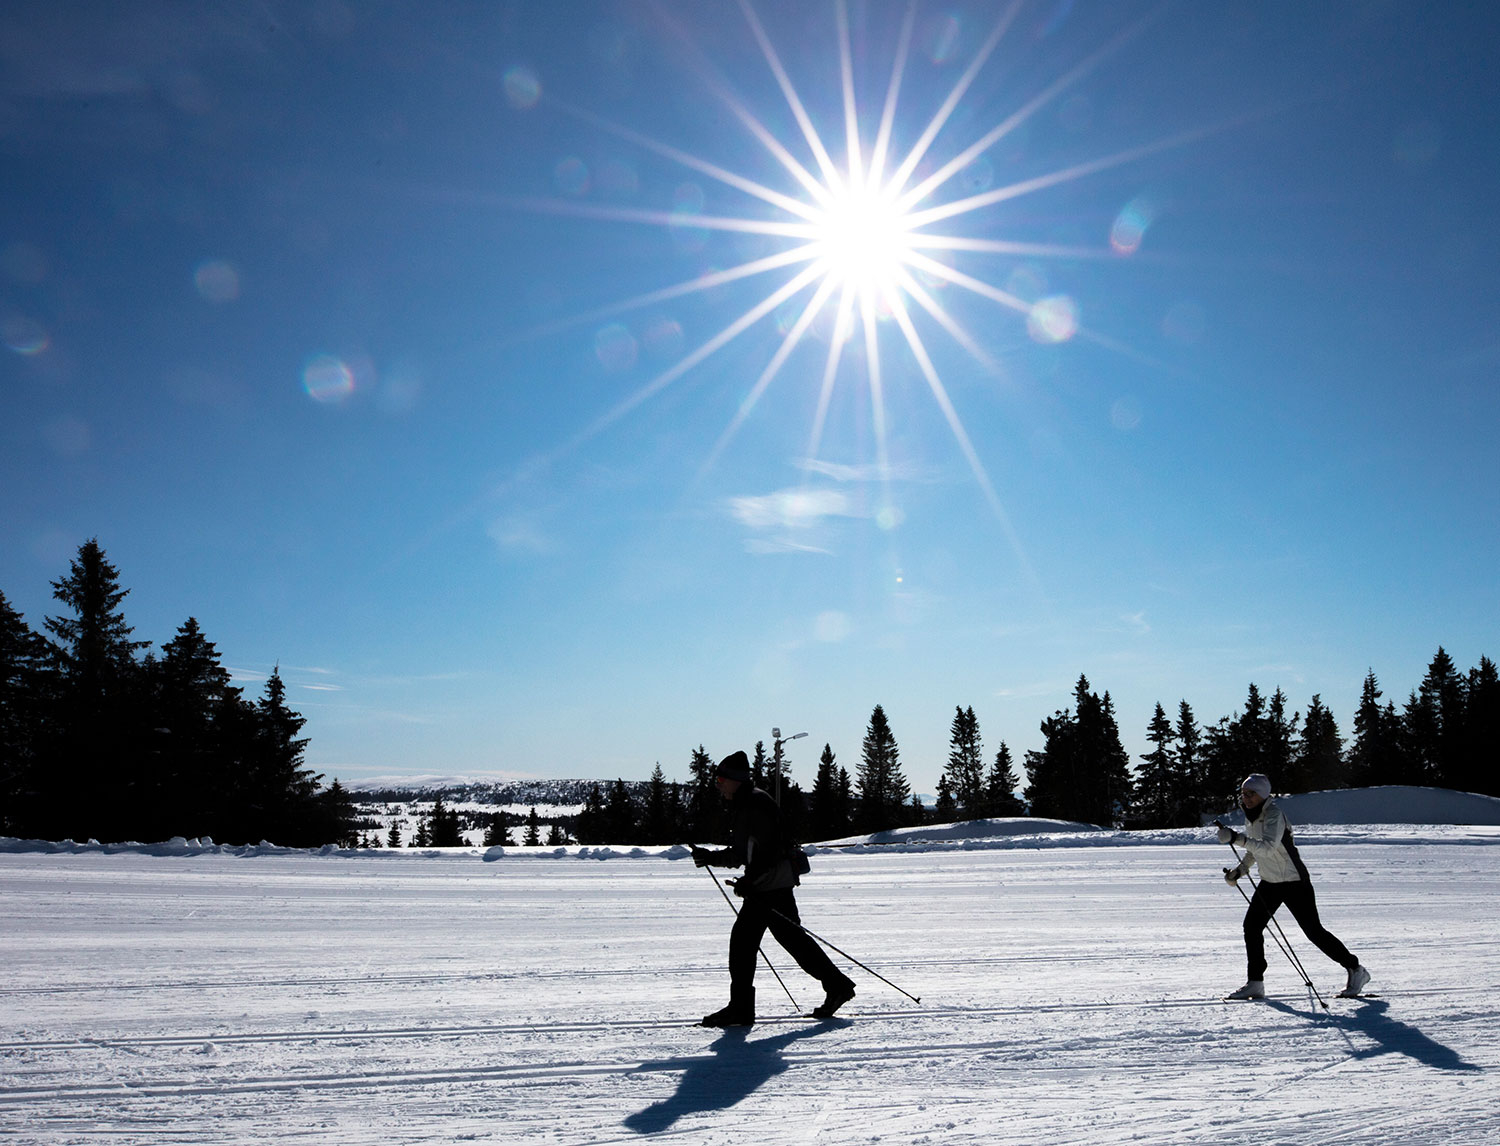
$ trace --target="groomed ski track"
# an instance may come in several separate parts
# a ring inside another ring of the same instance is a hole
[[[1225,1004],[1218,995],[1242,981],[1241,899],[1219,879],[1220,849],[1212,845],[820,855],[799,898],[808,924],[925,1001],[917,1006],[855,968],[859,996],[830,1022],[803,1018],[764,968],[758,976],[760,1023],[725,1033],[688,1025],[723,1002],[729,912],[703,872],[674,859],[469,863],[455,857],[0,855],[1,957],[9,972],[0,988],[0,1138],[23,1143],[340,1143],[883,1142],[1447,1144],[1500,1141],[1500,1007],[1494,997],[1500,937],[1492,906],[1500,855],[1493,831],[1462,843],[1448,828],[1442,842],[1324,843],[1304,833],[1325,920],[1375,972],[1367,999],[1334,999],[1343,975],[1284,921],[1287,934],[1332,1007],[1323,1012],[1273,947],[1266,1001]],[[819,1002],[819,990],[768,940],[766,949],[803,1010]]]

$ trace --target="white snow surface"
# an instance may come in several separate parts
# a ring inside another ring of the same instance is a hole
[[[1223,1003],[1218,996],[1243,982],[1242,897],[1218,873],[1234,857],[1206,830],[1138,834],[1066,829],[984,837],[980,822],[940,839],[818,848],[798,898],[806,925],[867,966],[834,952],[860,992],[832,1023],[792,1017],[819,1002],[820,992],[768,936],[765,947],[797,1005],[761,965],[756,1027],[721,1033],[689,1024],[726,1001],[729,904],[682,848],[448,849],[310,852],[182,840],[152,845],[0,843],[0,1139],[22,1143],[599,1143],[1216,1143],[1441,1146],[1500,1142],[1500,921],[1500,828],[1308,822],[1293,817],[1325,922],[1374,973],[1365,999],[1335,999],[1344,975],[1285,918],[1284,931],[1329,1006],[1325,1011],[1271,941],[1266,1002]]]

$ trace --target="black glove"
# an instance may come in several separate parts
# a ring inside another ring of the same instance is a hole
[[[743,879],[730,879],[725,882],[733,891],[737,897],[743,898],[745,894],[744,888],[742,887]]]
[[[697,867],[704,867],[709,865],[711,861],[709,851],[693,845],[690,850],[693,861]]]

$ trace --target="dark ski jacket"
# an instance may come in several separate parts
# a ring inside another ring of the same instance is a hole
[[[745,874],[738,882],[744,892],[763,892],[795,887],[800,883],[797,865],[792,862],[795,847],[786,837],[782,826],[780,809],[770,794],[746,782],[741,784],[728,806],[730,823],[728,847],[710,853],[710,862],[720,866],[745,868]]]

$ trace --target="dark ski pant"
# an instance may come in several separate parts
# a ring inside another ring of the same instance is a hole
[[[1257,887],[1246,913],[1243,925],[1248,964],[1248,980],[1263,981],[1267,966],[1263,933],[1275,911],[1285,904],[1307,937],[1326,955],[1348,970],[1358,965],[1358,961],[1348,950],[1342,942],[1321,924],[1311,883],[1305,880],[1280,882],[1262,880]]]
[[[752,986],[761,942],[767,929],[805,972],[826,985],[844,978],[818,943],[799,927],[800,919],[792,888],[753,893],[744,898],[730,936],[729,966],[733,991],[740,992]]]

